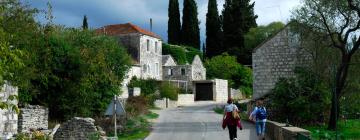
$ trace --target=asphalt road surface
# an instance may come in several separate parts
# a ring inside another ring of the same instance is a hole
[[[155,122],[151,134],[144,140],[229,140],[229,134],[227,128],[224,131],[221,126],[222,120],[222,115],[214,113],[212,109],[217,105],[221,105],[213,102],[199,102],[195,105],[175,108],[176,109],[165,109],[158,112],[160,116]],[[237,133],[238,137],[238,140],[257,140],[256,135],[255,126],[247,122],[243,121],[242,123],[243,127],[243,131],[238,129]]]

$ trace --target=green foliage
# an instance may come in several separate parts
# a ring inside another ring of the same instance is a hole
[[[200,50],[200,32],[198,16],[197,7],[195,0],[184,0],[183,7],[183,15],[182,20],[181,35],[182,33],[181,40],[181,44],[188,46],[190,46]]]
[[[265,26],[260,26],[253,28],[250,29],[248,33],[246,33],[244,37],[245,39],[245,46],[243,50],[242,51],[243,56],[240,58],[244,60],[243,61],[245,65],[251,65],[252,63],[252,52],[254,48],[255,48],[262,43],[267,39],[279,32],[285,25],[281,22],[273,22]]]
[[[223,21],[222,21],[224,36],[224,42],[223,46],[226,48],[224,50],[231,55],[233,55],[237,57],[238,62],[242,63],[240,64],[245,64],[244,60],[242,57],[246,55],[243,50],[245,46],[245,42],[244,37],[246,33],[251,29],[249,28],[255,27],[257,26],[256,21],[257,15],[254,14],[254,2],[250,3],[250,0],[226,0],[224,6],[222,17]]]
[[[321,81],[317,75],[311,71],[307,70],[303,68],[296,68],[295,72],[296,74],[296,78],[280,78],[275,87],[270,95],[271,103],[270,101],[271,114],[270,119],[281,122],[286,122],[287,120],[292,124],[296,125],[300,125],[322,123],[325,121],[325,116],[329,110],[330,98],[330,94],[329,89],[323,81]]]
[[[155,93],[158,88],[158,84],[157,80],[153,79],[137,79],[137,77],[133,77],[130,81],[130,83],[128,85],[129,88],[138,87],[141,89],[141,95],[146,96],[150,95]]]
[[[236,57],[232,56],[229,56],[228,54],[224,54],[222,55],[216,56],[212,58],[205,61],[205,66],[207,70],[207,77],[210,79],[214,78],[227,79],[229,83],[229,86],[236,89],[240,88],[242,92],[246,94],[248,96],[252,95],[252,70],[249,68],[243,66],[236,61]]]
[[[127,117],[130,118],[138,116],[143,114],[147,114],[148,112],[149,107],[148,100],[146,97],[142,96],[137,96],[135,97],[129,97],[127,101],[125,109],[126,109]]]
[[[173,45],[169,44],[163,44],[162,47],[163,47],[162,50],[163,55],[171,55],[179,65],[183,65],[187,63],[192,63],[193,60],[196,55],[199,55],[201,59],[202,57],[202,53],[198,50],[192,47],[182,46]]]
[[[217,5],[217,1],[215,0],[209,0],[208,7],[208,12],[206,16],[206,58],[210,58],[214,56],[219,55],[223,52],[224,52],[222,44],[223,37],[223,33],[221,29],[221,20],[219,16]]]
[[[358,134],[360,133],[360,120],[356,119],[352,120],[343,120],[339,121],[338,126],[338,138],[341,139],[359,139],[360,137]],[[336,136],[336,132],[334,131],[330,131],[326,129],[326,126],[322,125],[320,126],[306,126],[305,128],[310,131],[311,131],[311,135],[312,139],[317,140],[330,140],[335,138]]]
[[[178,0],[169,0],[168,17],[169,17],[168,24],[168,43],[171,44],[180,44],[181,30],[180,13],[179,8],[179,4]]]
[[[224,106],[217,106],[213,108],[213,111],[218,114],[222,114],[220,115],[224,114]]]
[[[172,83],[168,82],[163,82],[160,87],[160,96],[163,98],[169,98],[171,100],[177,100],[178,98],[178,94],[180,93],[180,89],[173,85]]]
[[[122,140],[136,140],[143,139],[149,135],[150,133],[150,128],[151,126],[147,119],[142,116],[135,116],[137,117],[129,118],[131,119],[127,121],[124,127],[126,128],[119,134],[118,133],[118,138]]]

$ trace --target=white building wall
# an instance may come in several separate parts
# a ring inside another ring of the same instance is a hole
[[[18,115],[13,111],[5,109],[0,109],[0,139],[5,139],[17,133],[17,132],[18,124],[17,126],[18,120]],[[6,102],[17,105],[17,101],[12,101],[8,100],[9,96],[14,95],[18,95],[18,88],[10,86],[11,85],[6,84],[2,86],[2,87],[0,90],[0,101],[2,102]]]
[[[219,79],[214,79],[213,81],[215,85],[214,85],[213,89],[214,93],[214,100],[217,102],[226,102],[228,99],[228,82],[227,80]]]
[[[142,73],[141,77],[144,79],[153,78],[153,79],[162,80],[162,41],[159,39],[145,35],[140,36],[140,59],[141,73]],[[147,47],[148,43],[149,40],[149,47]]]

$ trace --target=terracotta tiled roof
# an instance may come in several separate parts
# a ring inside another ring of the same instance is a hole
[[[148,31],[137,26],[131,23],[127,23],[125,24],[121,24],[107,25],[103,27],[96,29],[96,32],[101,34],[112,35],[128,34],[131,33],[139,33],[153,37],[160,39],[161,39],[161,37],[152,32]]]

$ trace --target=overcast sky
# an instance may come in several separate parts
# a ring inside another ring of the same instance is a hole
[[[167,38],[168,5],[168,0],[50,0],[50,2],[53,8],[53,16],[55,17],[54,22],[57,24],[61,24],[70,27],[80,27],[82,24],[83,15],[87,15],[90,28],[97,28],[105,25],[131,22],[145,29],[149,29],[149,19],[153,18],[153,32],[161,36],[166,42]],[[285,23],[288,21],[291,14],[290,11],[300,4],[300,0],[255,0],[255,12],[258,16],[257,21],[258,25],[264,25],[276,21],[281,21]],[[198,7],[198,17],[200,21],[201,39],[203,42],[205,39],[205,26],[208,0],[196,0]],[[46,10],[46,4],[49,0],[27,0],[23,0],[35,8],[42,10]],[[225,0],[217,0],[218,2],[219,11],[221,11]],[[40,15],[36,18],[43,23],[44,20],[44,15]],[[183,0],[179,0],[181,14],[182,10]]]

